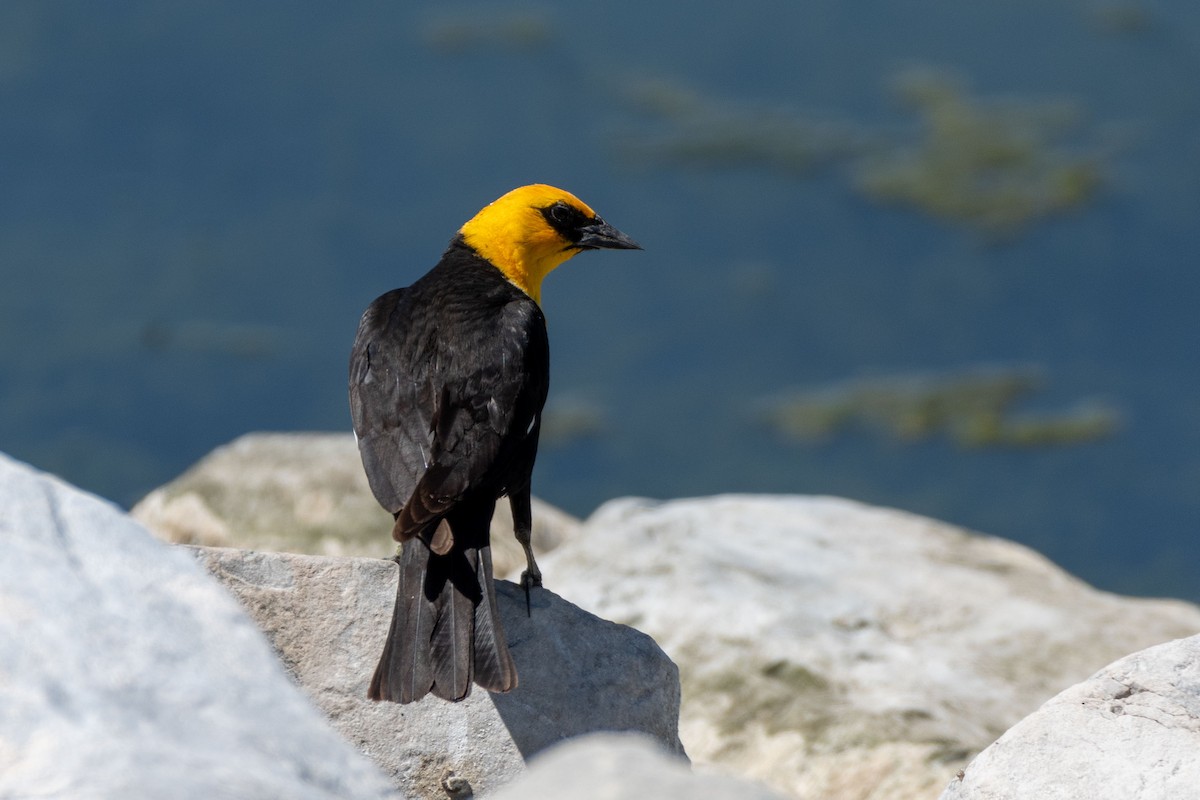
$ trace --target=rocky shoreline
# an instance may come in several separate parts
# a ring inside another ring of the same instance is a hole
[[[431,699],[406,707],[366,702],[364,689],[385,631],[394,589],[387,516],[372,505],[348,434],[246,436],[217,451],[173,483],[151,494],[130,514],[0,455],[0,678],[0,797],[467,797],[777,797],[887,800],[905,798],[1186,798],[1200,781],[1200,609],[1188,602],[1121,597],[1093,589],[1025,547],[905,513],[827,497],[726,496],[671,501],[615,500],[580,522],[544,504],[535,508],[535,544],[547,580],[528,617],[519,590],[500,583],[501,611],[522,684],[507,696],[477,692],[460,705]],[[502,513],[493,522],[498,576],[524,563]]]

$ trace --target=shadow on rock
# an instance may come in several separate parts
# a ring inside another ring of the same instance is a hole
[[[504,628],[519,675],[519,686],[510,693],[491,695],[496,709],[524,758],[564,739],[599,731],[636,731],[650,735],[671,752],[683,753],[677,734],[679,699],[678,669],[650,637],[631,628],[596,617],[543,588],[533,589],[529,614],[522,589],[509,581],[497,581],[497,591]]]

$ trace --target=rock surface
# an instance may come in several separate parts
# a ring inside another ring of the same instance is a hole
[[[385,777],[334,732],[286,676],[267,643],[233,600],[181,550],[167,547],[116,508],[0,454],[0,755],[0,797],[141,798],[378,798],[395,796]]]
[[[654,741],[636,735],[592,734],[556,746],[532,760],[528,773],[492,796],[496,800],[612,800],[617,798],[667,800],[780,800],[782,796],[756,784],[726,776],[698,774],[689,769],[687,763],[658,747]]]
[[[905,513],[832,498],[728,496],[657,504],[634,500],[612,501],[587,519],[580,533],[541,560],[546,585],[591,611],[650,633],[679,665],[683,687],[680,737],[697,765],[716,764],[800,798],[935,798],[966,760],[1051,696],[1125,653],[1200,631],[1200,609],[1188,603],[1125,598],[1096,591],[1027,548]]]
[[[962,779],[953,780],[941,800],[990,800],[1028,798],[1043,800],[1192,800],[1200,795],[1200,635],[1139,651],[1104,668],[1089,679],[1062,692],[1012,728],[969,764]]]
[[[450,773],[480,794],[493,790],[523,772],[526,758],[565,738],[601,730],[636,731],[651,736],[669,751],[683,753],[678,738],[679,686],[677,669],[648,636],[588,614],[546,590],[534,590],[531,614],[527,615],[523,591],[504,580],[497,584],[501,617],[521,682],[516,690],[495,696],[476,688],[466,701],[451,704],[431,696],[408,706],[366,700],[367,686],[382,648],[395,598],[396,568],[391,560],[325,557],[197,547],[192,551],[239,599],[273,643],[285,665],[342,734],[383,767],[399,785],[416,797],[445,799],[443,780]]]
[[[1124,598],[1095,591],[1024,547],[904,513],[828,498],[780,497],[722,497],[660,504],[625,499],[607,505],[582,525],[566,517],[548,526],[549,507],[534,509],[538,552],[549,587],[588,609],[649,632],[678,661],[683,682],[682,739],[697,762],[760,779],[794,797],[869,800],[934,797],[968,759],[1048,698],[1126,653],[1200,631],[1200,609],[1187,603]],[[205,541],[195,520],[216,520],[214,541],[294,548],[281,533],[299,531],[315,551],[390,555],[389,520],[369,496],[351,436],[244,436],[138,506],[142,518],[176,526],[176,538]],[[323,700],[321,687],[366,681],[378,646],[370,644],[362,666],[308,682],[321,702],[352,740],[385,752],[390,744],[369,745],[371,721],[352,722],[361,687],[339,688]],[[344,588],[337,616],[363,611],[381,615],[374,634],[382,638],[392,590],[372,578],[375,612],[366,608],[359,589]],[[259,576],[243,585],[242,600],[267,604],[280,589]],[[497,548],[509,547],[511,576],[524,562],[503,523],[493,536]],[[276,621],[276,645],[285,655],[298,627]],[[520,768],[511,750],[501,751],[495,768]],[[260,569],[288,573],[299,567],[285,558]],[[444,732],[466,724],[456,717],[433,723]],[[441,778],[426,760],[428,785]],[[316,637],[346,635],[320,626]],[[387,569],[384,561],[354,569]],[[233,536],[244,528],[259,539]],[[505,723],[503,701],[493,704]],[[516,621],[508,635],[517,647]]]
[[[392,517],[379,506],[369,490],[353,435],[328,433],[269,434],[248,434],[214,451],[169,484],[151,492],[131,510],[132,515],[167,542],[325,555],[357,555],[387,558],[396,552],[390,536]],[[493,564],[498,576],[516,576],[525,566],[524,553],[514,539],[508,502],[500,501],[493,523]],[[579,529],[579,520],[535,499],[533,540],[537,554],[548,552]]]

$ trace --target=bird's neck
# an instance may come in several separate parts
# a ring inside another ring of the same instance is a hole
[[[578,250],[564,246],[563,240],[547,228],[524,224],[521,217],[503,217],[499,218],[482,216],[469,221],[460,231],[465,243],[483,258],[502,272],[509,282],[540,304],[541,283],[547,274],[573,256]]]

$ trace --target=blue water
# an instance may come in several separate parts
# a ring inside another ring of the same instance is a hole
[[[833,493],[909,509],[1028,543],[1096,585],[1119,591],[1200,599],[1195,576],[1200,553],[1200,376],[1197,372],[1200,228],[1200,7],[1191,2],[934,2],[541,5],[257,4],[212,2],[194,6],[132,1],[3,3],[0,16],[0,448],[127,505],[222,443],[250,430],[348,430],[344,365],[359,313],[377,293],[410,282],[435,262],[454,230],[483,204],[518,184],[544,180],[571,189],[647,248],[644,253],[587,253],[549,277],[543,291],[553,346],[552,404],[593,410],[591,434],[543,447],[534,492],[580,515],[622,493],[664,497],[734,491]],[[1071,108],[1075,117],[1049,144],[1063,153],[1094,156],[1103,184],[1077,207],[1001,231],[871,199],[855,184],[866,153],[920,139],[920,118],[897,98],[896,80],[917,67],[947,78],[977,102]],[[757,412],[778,393],[871,375],[957,374],[980,365],[1036,365],[1044,385],[1021,409],[1051,412],[1092,400],[1120,414],[1115,435],[1070,446],[966,449],[942,436],[908,443],[865,429],[810,443],[789,442],[761,424]],[[736,123],[764,113],[817,122],[854,147],[801,169],[758,151],[681,157],[663,146],[680,128],[637,101],[646,84],[664,85]]]

